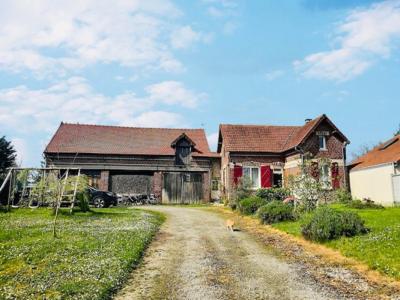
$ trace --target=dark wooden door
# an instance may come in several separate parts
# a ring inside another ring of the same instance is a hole
[[[163,203],[187,204],[196,203],[200,203],[203,198],[202,179],[202,175],[203,174],[199,173],[170,172],[172,173],[164,173],[163,194]]]

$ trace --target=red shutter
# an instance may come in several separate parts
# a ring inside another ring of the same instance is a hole
[[[333,189],[337,189],[340,188],[339,168],[338,163],[332,163],[331,168],[331,173],[332,187]]]
[[[310,172],[312,177],[316,180],[319,181],[320,174],[319,173],[319,166],[318,162],[312,162],[311,164],[311,168]]]
[[[264,188],[268,188],[272,187],[272,171],[270,167],[271,166],[261,166],[261,187]]]
[[[239,181],[243,174],[243,171],[242,166],[236,165],[234,167],[233,176],[233,180],[235,185],[236,185],[240,182]]]

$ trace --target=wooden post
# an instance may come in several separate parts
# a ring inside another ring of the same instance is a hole
[[[74,189],[73,198],[72,196],[72,201],[70,209],[70,213],[71,215],[73,210],[76,197],[78,184],[79,183],[80,175],[81,170],[79,168],[78,173],[78,174],[76,178]]]
[[[8,199],[7,206],[7,211],[10,211],[10,202],[11,192],[13,176],[13,169],[10,169],[9,176],[6,176],[9,177],[10,184],[9,185]],[[5,183],[4,181],[3,185],[5,186],[7,179],[6,177]]]
[[[53,236],[55,239],[56,235],[56,223],[57,221],[59,208],[61,204],[62,199],[64,192],[65,186],[67,182],[68,177],[69,169],[66,170],[65,178],[64,178],[62,187],[61,187],[59,196],[56,203],[56,207],[55,216],[53,224]]]

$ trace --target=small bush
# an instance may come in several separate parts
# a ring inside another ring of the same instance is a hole
[[[346,206],[350,208],[359,209],[384,209],[384,207],[383,206],[379,204],[375,204],[374,202],[370,200],[368,201],[364,201],[357,199],[350,201]]]
[[[367,232],[363,221],[356,213],[350,212],[341,212],[325,206],[321,206],[315,210],[315,212],[304,219],[301,228],[302,234],[307,239],[321,242],[338,238],[341,236],[353,236]]]
[[[241,200],[239,203],[239,209],[242,214],[249,215],[254,214],[259,208],[265,204],[265,201],[258,197],[255,196],[247,198]]]
[[[301,203],[293,207],[293,213],[294,219],[301,219],[305,214],[309,213],[308,209],[307,208],[304,204]]]
[[[76,197],[78,202],[78,205],[79,207],[82,212],[86,212],[90,211],[89,203],[90,197],[90,195],[88,191],[82,191],[84,192],[79,192]]]
[[[280,188],[276,187],[277,188],[262,188],[257,190],[256,195],[257,196],[263,199],[268,202],[270,202],[276,200],[282,201],[289,196],[290,196],[290,192],[288,189],[284,188]]]
[[[280,201],[273,201],[261,207],[260,207],[257,213],[260,220],[263,224],[270,224],[279,222],[293,219],[293,207]]]
[[[236,210],[238,207],[241,200],[251,197],[253,195],[252,184],[249,178],[246,177],[242,177],[239,181],[237,185],[234,187],[233,192],[230,198],[229,199],[229,205],[232,210]]]
[[[348,211],[344,211],[340,213],[341,215],[341,235],[343,235],[349,237],[357,235],[361,233],[365,233],[368,231],[367,230],[364,225],[364,221],[359,217],[359,215],[354,212]]]
[[[335,191],[335,200],[340,203],[348,203],[352,201],[352,197],[350,193],[347,190],[343,189],[339,189]]]

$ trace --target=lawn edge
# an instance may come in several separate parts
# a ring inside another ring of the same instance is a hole
[[[113,299],[116,295],[125,285],[129,279],[132,273],[143,263],[143,259],[145,256],[150,246],[160,233],[160,229],[167,219],[166,215],[160,212],[148,209],[132,208],[132,210],[136,210],[147,213],[157,216],[159,223],[147,242],[144,245],[137,259],[132,261],[132,263],[127,267],[126,272],[126,276],[123,277],[118,285],[110,288],[100,299]]]
[[[284,241],[299,247],[304,251],[314,255],[321,259],[321,268],[324,263],[335,266],[341,266],[354,272],[378,290],[391,294],[396,293],[400,293],[400,281],[372,269],[366,264],[354,258],[344,256],[340,251],[333,249],[321,244],[318,244],[296,236],[268,225],[260,224],[259,220],[254,217],[241,215],[227,207],[218,206],[207,208],[209,210],[219,214],[226,218],[233,218],[238,226],[246,232],[254,236],[266,246],[276,251],[287,259],[291,253],[283,253],[274,245],[267,244],[262,237],[273,235]]]

